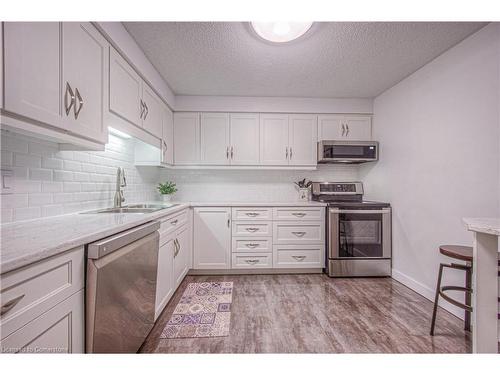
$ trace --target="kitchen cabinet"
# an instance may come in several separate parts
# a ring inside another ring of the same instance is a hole
[[[371,140],[372,127],[371,122],[371,116],[363,115],[356,116],[352,115],[320,115],[318,118],[318,141],[327,140],[358,140],[360,141]]]
[[[200,160],[201,164],[218,165],[226,165],[230,164],[230,132],[229,115],[225,113],[202,113],[201,116],[200,138],[201,142],[201,158]]]
[[[231,268],[231,207],[200,207],[194,209],[193,234],[193,257],[193,269],[227,269]]]
[[[44,23],[33,22],[11,23],[6,22],[4,28],[5,110],[22,118],[32,120],[40,127],[39,123],[47,124],[53,129],[60,129],[62,139],[64,134],[74,135],[103,145],[107,140],[107,130],[104,123],[104,111],[107,105],[108,69],[107,42],[91,23],[72,22],[68,23],[58,23],[54,22]]]
[[[137,126],[141,127],[143,109],[141,105],[142,91],[142,80],[138,74],[118,52],[114,48],[110,47],[110,73],[109,106],[110,112]]]
[[[231,165],[259,165],[260,160],[259,153],[259,135],[260,131],[259,126],[259,114],[243,113],[235,113],[230,115],[230,147]]]
[[[260,161],[262,165],[268,165],[281,166],[289,164],[289,123],[288,115],[280,114],[260,114]]]
[[[199,113],[183,112],[174,112],[174,161],[175,165],[192,165],[199,164],[200,158],[200,118]]]
[[[315,166],[317,163],[317,116],[313,115],[289,115],[289,164],[292,165],[302,166],[309,165]]]
[[[164,108],[162,136],[162,141],[161,148],[162,156],[161,163],[165,165],[174,165],[174,126],[173,113],[166,105]]]
[[[175,246],[174,244],[175,236],[170,235],[166,239],[164,243],[160,245],[158,256],[157,284],[156,287],[155,310],[155,320],[158,318],[174,292],[174,277],[173,273],[174,265],[173,261],[174,259]]]
[[[186,275],[190,268],[191,248],[191,232],[189,226],[185,225],[183,227],[177,230],[175,234],[174,247],[173,270],[174,287],[177,288],[180,284]]]
[[[142,89],[143,113],[142,120],[143,118],[142,125],[144,129],[158,138],[162,140],[163,132],[163,123],[165,120],[165,108],[166,106],[159,97],[148,85],[143,82]]]

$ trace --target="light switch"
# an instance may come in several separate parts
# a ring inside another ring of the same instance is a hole
[[[12,193],[13,171],[8,169],[0,169],[1,173],[1,194],[12,194]]]

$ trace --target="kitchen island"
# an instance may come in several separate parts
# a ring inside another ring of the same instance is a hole
[[[472,335],[473,339],[472,348],[473,353],[498,353],[498,262],[499,244],[498,239],[500,236],[500,218],[464,218],[463,220],[468,230],[474,232],[473,255],[473,292]]]

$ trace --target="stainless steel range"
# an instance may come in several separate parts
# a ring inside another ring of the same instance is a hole
[[[327,225],[327,234],[326,271],[330,277],[375,276],[391,276],[391,209],[389,203],[376,202],[363,200],[363,186],[361,182],[313,182],[312,187],[312,200],[329,203],[326,215]]]

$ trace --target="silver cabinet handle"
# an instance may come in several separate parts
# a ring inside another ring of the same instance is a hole
[[[259,260],[255,259],[248,259],[244,261],[247,263],[252,264],[260,263],[259,262]]]
[[[75,88],[75,95],[76,99],[74,107],[74,113],[75,119],[78,119],[79,114],[81,110],[83,107],[84,103],[79,91],[78,88]],[[78,105],[78,110],[77,107],[77,103]]]
[[[174,240],[174,244],[175,248],[174,252],[174,256],[175,258],[178,254],[180,250],[180,246],[177,238],[175,239]]]
[[[234,150],[233,146],[231,146],[231,149],[230,154],[232,160],[234,155]]]
[[[145,121],[148,115],[149,111],[149,110],[146,102],[144,102],[145,111],[144,115],[144,119]]]
[[[141,98],[140,103],[140,118],[143,119],[144,109],[145,111],[144,103]]]
[[[253,243],[249,243],[247,244],[246,245],[246,246],[253,249],[259,246],[259,244]]]
[[[176,225],[178,223],[178,219],[176,219],[170,222],[172,225]]]
[[[298,212],[300,213],[293,213],[291,214],[297,217],[302,217],[306,216],[306,213],[302,213]]]
[[[166,142],[164,141],[166,140],[162,140],[163,146],[163,161],[165,161],[166,157],[167,149],[168,151],[168,146]]]
[[[66,88],[64,98],[64,103],[65,107],[66,115],[69,115],[69,113],[72,107],[75,103],[75,96],[68,82],[67,81]],[[71,100],[68,105],[68,101],[69,97]]]
[[[286,147],[286,159],[288,159],[288,147]]]
[[[350,130],[348,124],[346,124],[346,136],[348,136]]]
[[[251,227],[250,228],[246,228],[247,231],[253,233],[257,232],[259,229],[260,228]]]
[[[345,132],[346,128],[345,130],[345,126],[343,122],[342,124],[342,136],[344,136]]]
[[[228,217],[227,222],[227,227],[230,228],[230,217]]]
[[[23,294],[7,302],[1,306],[0,315],[1,316],[2,316],[7,313],[16,306],[18,302],[19,302],[23,299],[25,295]]]
[[[290,161],[292,158],[293,154],[292,147],[290,147]]]
[[[226,158],[229,159],[229,146],[227,146],[226,149]]]
[[[307,232],[300,231],[300,232],[298,231],[296,232],[292,232],[292,234],[296,235],[298,237],[303,237],[306,233]]]
[[[292,256],[292,258],[293,258],[298,261],[299,261],[299,262],[304,260],[306,257],[307,256]]]
[[[254,217],[259,216],[259,213],[252,212],[249,212],[245,214],[250,217]]]

